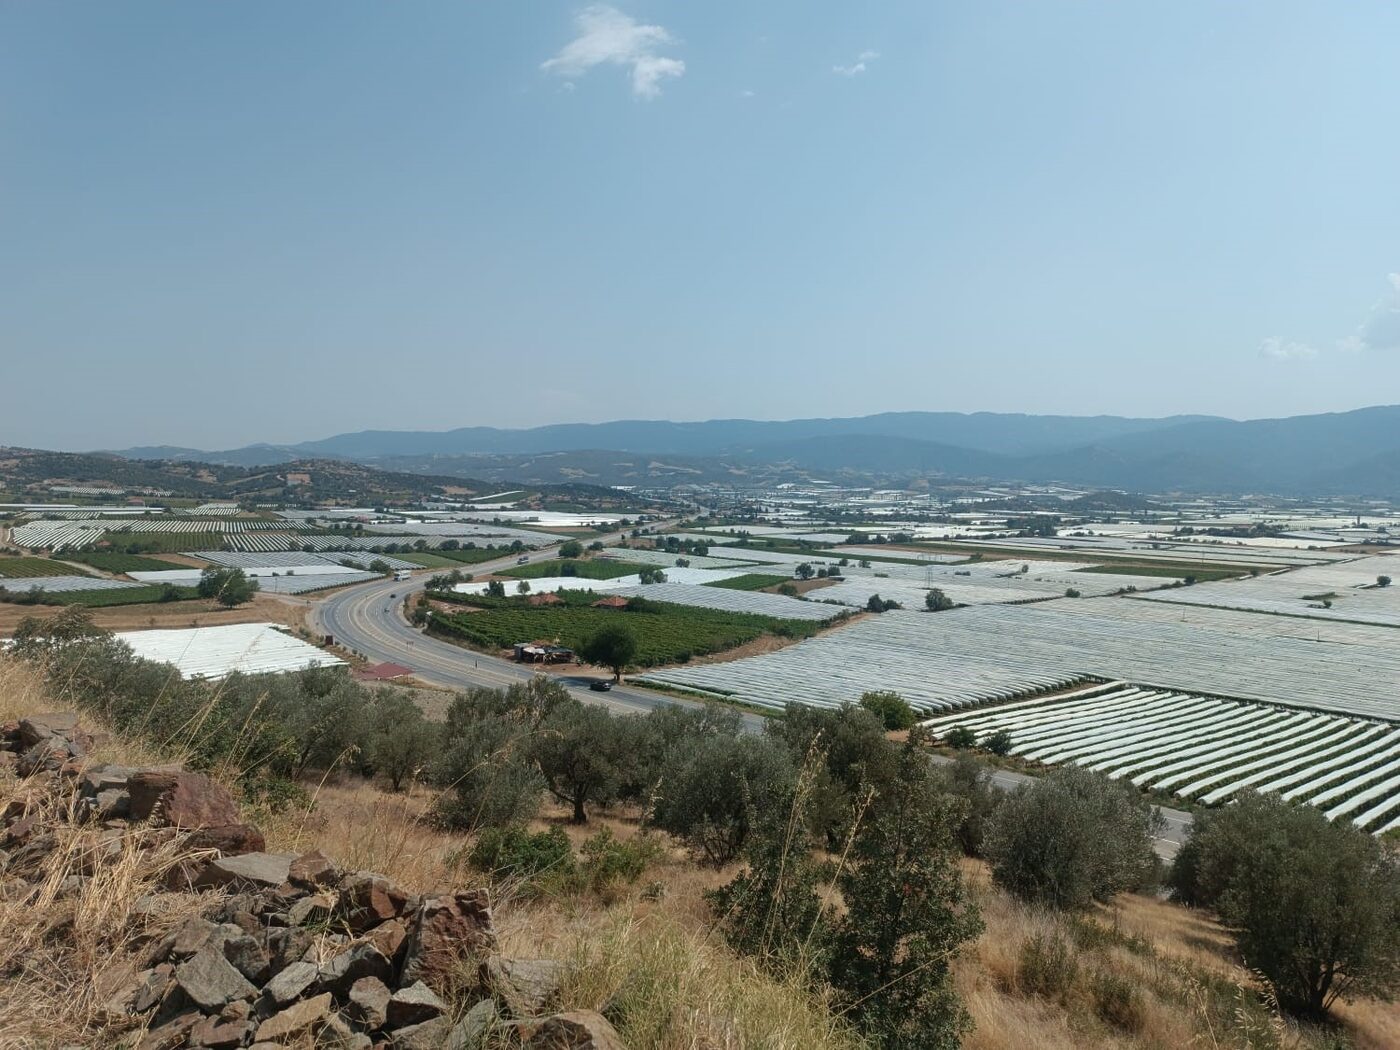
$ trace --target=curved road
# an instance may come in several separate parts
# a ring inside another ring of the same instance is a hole
[[[337,643],[375,660],[395,662],[411,668],[417,678],[429,684],[451,689],[481,686],[496,688],[530,680],[539,669],[471,651],[425,634],[409,624],[403,615],[405,597],[425,589],[427,573],[407,581],[379,580],[343,590],[312,605],[308,618],[319,633],[331,634]],[[626,713],[642,713],[666,705],[698,707],[701,703],[622,684],[608,692],[593,692],[586,687],[591,679],[580,676],[555,676],[580,699]],[[1169,861],[1180,847],[1193,820],[1189,812],[1159,807],[1167,825],[1162,836],[1155,841],[1158,854]],[[1009,770],[992,770],[992,782],[1002,789],[1011,790],[1034,779]],[[471,566],[472,572],[483,575],[516,565],[517,554]],[[748,731],[761,731],[763,717],[742,712],[741,717]],[[531,552],[531,559],[554,557],[557,546]]]
[[[476,687],[498,688],[530,680],[540,668],[477,653],[428,635],[409,624],[403,614],[405,597],[425,589],[428,577],[426,573],[407,581],[381,580],[345,589],[311,606],[308,617],[315,631],[333,636],[336,643],[378,661],[391,661],[411,668],[417,678],[431,685],[452,689]],[[594,692],[586,687],[592,678],[581,676],[554,676],[581,699],[627,713],[642,713],[660,706],[700,707],[701,703],[625,685],[615,685],[610,692]],[[517,554],[470,566],[478,576],[516,565]],[[745,713],[741,716],[747,728],[756,731],[764,724],[761,716]],[[554,557],[557,546],[531,552],[532,560]]]

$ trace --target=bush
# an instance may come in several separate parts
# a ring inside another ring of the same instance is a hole
[[[1400,987],[1400,871],[1376,839],[1345,821],[1331,822],[1315,807],[1288,803],[1277,797],[1247,793],[1226,809],[1200,814],[1170,873],[1169,884],[1179,899],[1216,909],[1226,923],[1239,929],[1239,948],[1247,964],[1267,978],[1281,1007],[1307,1017],[1322,1019],[1337,999],[1349,1000],[1357,996],[1391,997]]]
[[[1155,875],[1157,863],[1151,844],[1164,825],[1161,815],[1137,792],[1100,774],[1069,766],[1019,790],[1001,802],[988,827],[985,846],[995,882],[1022,899],[1061,908],[1082,908],[1143,884]]]
[[[992,785],[991,773],[969,754],[961,753],[952,762],[939,767],[937,774],[939,785],[943,791],[960,799],[963,804],[963,816],[954,831],[963,853],[976,857],[982,857],[987,826],[992,815],[1004,797],[1004,793]]]
[[[944,738],[944,742],[949,746],[959,750],[966,750],[975,747],[977,742],[976,732],[966,727],[955,726],[948,731]]]
[[[1105,1022],[1126,1032],[1136,1032],[1141,1030],[1145,1022],[1145,1008],[1142,992],[1129,978],[1104,970],[1096,970],[1091,978],[1090,987],[1096,1014]]]
[[[585,841],[580,850],[581,859],[576,872],[580,888],[606,899],[612,897],[620,887],[635,884],[649,866],[659,860],[665,850],[656,839],[644,834],[638,834],[627,840],[617,839],[611,829],[605,827]]]
[[[933,588],[926,592],[925,603],[926,610],[935,612],[944,611],[954,608],[956,603],[951,599],[939,588]]]
[[[685,840],[698,855],[718,866],[732,861],[742,851],[759,814],[766,813],[789,790],[793,777],[793,767],[781,745],[767,738],[747,735],[732,739],[716,736],[701,739],[677,757],[662,777],[662,791],[653,808],[654,825]]]
[[[576,867],[571,843],[561,828],[553,827],[540,833],[532,833],[517,825],[501,828],[487,828],[480,833],[467,858],[471,867],[490,876],[493,882],[510,882],[537,890],[543,876],[560,877],[571,875]]]
[[[982,743],[982,747],[987,751],[998,756],[1004,757],[1009,754],[1013,746],[1013,741],[1008,729],[999,729],[986,738]]]
[[[980,933],[983,926],[975,906],[968,900],[955,857],[953,831],[959,816],[957,806],[937,790],[927,759],[916,739],[899,749],[896,773],[866,809],[838,883],[846,909],[834,933],[831,967],[832,983],[845,1009],[879,1046],[955,1050],[972,1024],[953,987],[950,962],[962,946]]]
[[[890,691],[871,691],[863,694],[860,699],[859,706],[869,711],[879,719],[886,730],[897,731],[909,729],[915,722],[915,713],[907,701],[897,693]]]
[[[1069,939],[1056,932],[1034,934],[1023,942],[1019,955],[1018,982],[1024,992],[1062,1003],[1069,995],[1078,979],[1079,967],[1078,951]]]

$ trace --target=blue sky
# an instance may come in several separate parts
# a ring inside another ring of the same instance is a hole
[[[77,449],[159,442],[213,448],[371,428],[438,428],[626,418],[797,417],[914,409],[1262,417],[1400,401],[1400,61],[1400,5],[1388,3],[998,3],[622,2],[610,7],[551,2],[45,3],[0,4],[0,443]]]

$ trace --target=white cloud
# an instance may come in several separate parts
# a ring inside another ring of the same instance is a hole
[[[1291,361],[1312,359],[1318,357],[1318,350],[1310,345],[1286,340],[1280,337],[1269,337],[1264,340],[1260,347],[1259,354],[1268,359],[1276,361]]]
[[[1389,290],[1375,303],[1367,317],[1353,335],[1337,340],[1333,346],[1320,349],[1309,344],[1292,341],[1277,336],[1265,339],[1259,348],[1260,355],[1273,361],[1292,361],[1315,359],[1323,353],[1358,353],[1370,350],[1400,351],[1400,273],[1387,274]]]
[[[658,97],[663,78],[682,76],[685,70],[684,61],[659,55],[658,50],[676,42],[664,26],[640,24],[616,8],[606,5],[592,5],[580,12],[574,21],[579,35],[561,49],[559,54],[541,64],[541,69],[549,73],[571,78],[580,77],[596,66],[607,64],[629,68],[634,96],[647,99]]]
[[[1356,338],[1363,348],[1387,350],[1400,350],[1400,273],[1390,273],[1387,278],[1391,289],[1373,307],[1370,315],[1359,329]]]
[[[853,77],[865,73],[868,68],[867,64],[879,58],[879,52],[874,50],[863,50],[856,58],[855,62],[850,65],[836,65],[832,66],[832,72],[840,76]]]

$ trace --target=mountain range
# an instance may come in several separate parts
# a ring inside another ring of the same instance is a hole
[[[446,431],[366,430],[293,445],[253,445],[223,452],[161,446],[121,450],[117,454],[136,459],[182,459],[256,467],[301,458],[342,459],[398,471],[536,483],[671,484],[681,481],[766,484],[778,480],[903,480],[932,477],[1037,483],[1058,482],[1152,492],[1262,493],[1390,498],[1400,496],[1400,406],[1378,406],[1347,412],[1244,421],[1202,415],[1156,418],[1047,416],[990,413],[904,412],[845,418],[764,421],[729,419],[690,423],[635,420],[516,429],[467,427]]]

